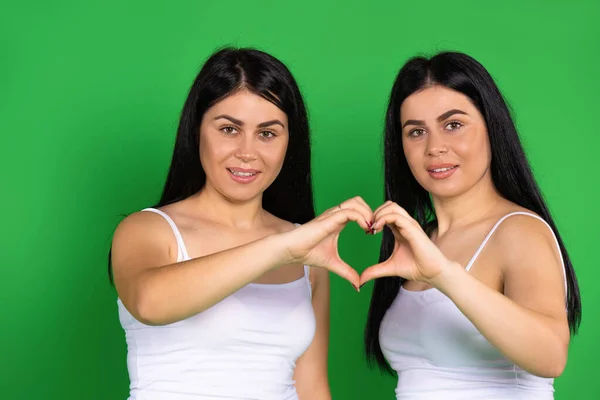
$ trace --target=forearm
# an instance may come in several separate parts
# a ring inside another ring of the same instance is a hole
[[[259,277],[268,271],[288,263],[285,247],[282,243],[281,235],[270,235],[259,240],[231,249],[183,262],[149,270],[139,277],[134,304],[138,315],[145,323],[155,325],[164,325],[190,317],[207,309]]]
[[[563,341],[557,333],[560,328],[560,321],[521,306],[506,296],[492,289],[474,277],[458,265],[454,264],[433,281],[433,285],[452,300],[460,310],[475,326],[484,337],[507,357],[520,367],[538,376],[554,377],[560,375],[566,363],[566,348],[568,344]]]

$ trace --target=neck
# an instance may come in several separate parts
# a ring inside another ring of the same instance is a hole
[[[204,215],[208,216],[210,220],[218,224],[242,230],[250,230],[261,224],[264,219],[266,213],[262,207],[262,196],[243,202],[235,202],[225,197],[207,184],[198,194],[191,199],[194,203],[194,209],[199,210]]]
[[[453,228],[464,226],[482,219],[492,211],[501,199],[500,195],[496,190],[488,173],[487,173],[478,183],[467,192],[457,196],[451,197],[446,197],[432,196],[438,225],[437,232],[437,236],[440,237]]]

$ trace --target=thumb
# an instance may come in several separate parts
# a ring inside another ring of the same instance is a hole
[[[368,281],[384,277],[390,277],[397,276],[395,272],[394,267],[391,262],[385,261],[384,262],[371,266],[365,269],[362,273],[360,277],[360,286],[364,285]]]
[[[354,269],[340,258],[336,257],[337,258],[332,259],[327,268],[327,269],[336,274],[342,278],[350,282],[358,292],[360,285],[360,277],[357,271]]]

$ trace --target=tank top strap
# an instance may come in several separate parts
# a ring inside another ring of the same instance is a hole
[[[520,211],[516,211],[508,214],[504,216],[498,221],[495,224],[486,236],[467,265],[466,270],[469,271],[472,267],[477,258],[493,234],[503,221],[507,219],[508,217],[516,215],[526,215],[537,219],[544,223],[550,230],[554,239],[557,248],[561,259],[561,263],[563,271],[563,275],[565,288],[565,295],[567,292],[567,284],[566,269],[558,240],[554,232],[549,224],[542,218],[532,213]]]
[[[182,236],[174,221],[164,212],[155,208],[146,208],[141,211],[153,212],[162,216],[167,222],[170,226],[175,236],[178,247],[178,255],[177,260],[178,262],[188,260],[189,256]]]
[[[312,298],[312,285],[310,279],[310,266],[306,265],[304,265],[304,275],[309,293],[311,300]]]

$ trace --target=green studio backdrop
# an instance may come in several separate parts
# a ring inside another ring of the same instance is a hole
[[[567,370],[556,382],[556,399],[598,399],[600,387],[597,377],[600,295],[593,285],[599,280],[596,201],[600,195],[595,171],[600,145],[597,124],[600,58],[600,8],[597,1],[503,1],[491,2],[323,1],[190,1],[14,2],[3,0],[0,4],[0,125],[2,141],[2,305],[0,397],[4,399],[126,399],[128,388],[124,335],[117,318],[116,294],[106,277],[106,261],[111,235],[122,214],[134,212],[157,201],[168,168],[180,110],[193,79],[203,61],[216,48],[226,44],[255,46],[278,56],[294,73],[306,98],[313,132],[313,161],[317,212],[359,194],[374,208],[382,202],[382,129],[387,96],[400,65],[414,54],[453,49],[470,53],[489,69],[510,102],[531,163],[569,249],[580,280],[584,307],[582,330],[572,343]],[[368,369],[361,348],[372,283],[356,293],[347,282],[333,276],[329,376],[334,399],[393,399],[395,380]],[[341,255],[360,271],[377,260],[380,237],[367,237],[352,225],[340,236]]]

